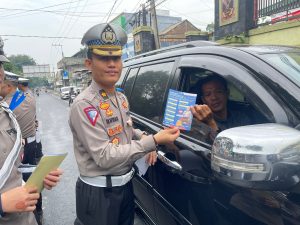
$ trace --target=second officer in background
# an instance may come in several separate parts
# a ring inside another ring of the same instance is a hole
[[[85,62],[86,67],[92,72],[92,84],[75,99],[70,111],[70,125],[73,136],[74,150],[80,174],[76,187],[76,206],[77,218],[74,224],[79,225],[132,225],[134,221],[134,199],[131,179],[134,173],[132,168],[135,161],[148,153],[152,158],[156,156],[156,144],[172,143],[179,135],[179,130],[175,128],[163,130],[154,135],[147,135],[140,130],[134,129],[130,115],[128,101],[125,95],[115,90],[115,84],[119,80],[122,69],[122,47],[127,41],[127,36],[123,29],[117,25],[104,23],[96,25],[87,31],[82,40],[82,44],[85,44],[88,48],[87,58]]]
[[[34,97],[31,91],[29,91],[28,84],[28,80],[20,79],[20,77],[13,73],[5,72],[6,74],[5,78],[0,95],[4,98],[3,100],[9,105],[11,104],[17,91],[18,85],[24,94],[25,98],[17,107],[12,110],[16,116],[16,118],[21,129],[22,137],[24,140],[24,152],[22,162],[24,164],[37,165],[39,160],[43,155],[41,151],[37,148],[36,137],[36,102]],[[35,212],[34,212],[39,225],[43,223],[42,199],[40,196]],[[32,173],[23,173],[23,180],[26,181]]]

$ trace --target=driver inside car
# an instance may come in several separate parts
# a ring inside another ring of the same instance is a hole
[[[209,138],[213,141],[217,133],[223,130],[239,126],[242,126],[251,124],[251,121],[247,114],[242,111],[234,110],[228,108],[228,104],[229,90],[227,86],[227,81],[223,78],[217,75],[212,75],[204,78],[201,82],[199,88],[201,99],[203,104],[196,105],[191,107],[191,111],[195,119],[199,122],[206,124],[210,129]]]

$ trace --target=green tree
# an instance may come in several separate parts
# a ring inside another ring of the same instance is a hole
[[[207,25],[206,30],[206,31],[210,33],[213,32],[214,32],[214,23],[211,23]]]
[[[30,88],[40,87],[45,86],[49,86],[49,84],[47,78],[43,77],[33,77],[29,78],[29,84]]]
[[[11,55],[11,56],[7,58],[10,60],[10,63],[6,63],[4,66],[4,69],[10,72],[16,73],[17,74],[21,74],[22,72],[22,66],[27,65],[36,65],[36,63],[34,59],[27,55]]]

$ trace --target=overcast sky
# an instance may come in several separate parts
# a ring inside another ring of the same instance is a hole
[[[112,19],[122,12],[136,12],[141,3],[146,3],[147,0],[117,0],[114,6],[115,0],[41,0],[37,1],[29,0],[1,0],[0,11],[0,34],[5,41],[4,51],[9,56],[13,54],[26,54],[32,57],[39,64],[50,64],[52,69],[56,69],[56,63],[60,60],[62,55],[61,48],[53,45],[61,45],[65,56],[71,56],[82,48],[80,42],[83,35],[90,27],[98,23],[106,22],[107,18]],[[178,16],[187,19],[200,29],[205,30],[206,25],[214,21],[214,0],[156,0],[159,9],[169,10],[171,16]],[[3,36],[5,35],[63,37],[67,38],[43,38]],[[113,7],[112,14],[108,15]],[[36,9],[42,10],[37,13]],[[66,39],[68,38],[76,38],[78,39]]]

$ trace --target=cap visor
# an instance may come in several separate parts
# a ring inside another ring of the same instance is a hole
[[[0,62],[10,62],[4,55],[0,55]]]
[[[93,49],[92,52],[97,55],[106,56],[121,56],[122,54],[122,50],[116,50],[110,51],[98,49]]]

